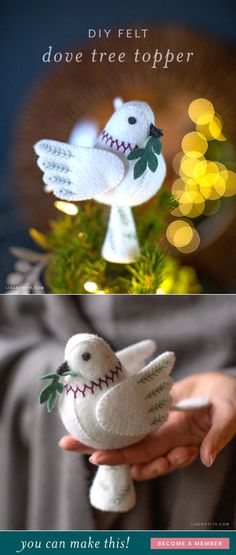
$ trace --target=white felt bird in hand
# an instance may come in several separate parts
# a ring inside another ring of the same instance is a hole
[[[170,389],[172,385],[172,380],[169,375],[175,362],[175,355],[171,352],[165,352],[145,366],[145,361],[156,349],[155,342],[150,340],[141,341],[115,354],[107,343],[101,338],[91,334],[79,334],[70,338],[65,349],[65,361],[59,368],[56,374],[50,374],[42,379],[52,378],[53,382],[42,391],[40,399],[41,403],[47,401],[50,411],[57,400],[57,393],[61,394],[59,405],[60,416],[68,432],[82,443],[98,449],[108,449],[121,448],[136,443],[151,431],[166,421],[171,404]],[[102,510],[124,512],[133,507],[135,503],[135,493],[128,465],[121,465],[116,467],[100,466],[90,491],[90,500],[92,505]],[[63,384],[58,380],[63,378]]]
[[[114,99],[115,112],[108,121],[93,147],[76,146],[53,140],[41,140],[34,145],[35,151],[38,156],[37,164],[44,173],[43,179],[46,186],[46,191],[54,193],[58,198],[70,201],[80,201],[88,199],[93,199],[112,207],[110,215],[108,230],[102,249],[102,256],[109,261],[123,263],[132,262],[139,256],[139,248],[134,221],[130,207],[139,205],[149,200],[160,188],[166,175],[166,166],[161,150],[162,146],[160,140],[163,131],[155,126],[155,119],[153,111],[146,102],[136,101],[130,101],[125,103],[120,99]]]

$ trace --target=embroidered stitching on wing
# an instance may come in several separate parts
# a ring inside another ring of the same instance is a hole
[[[116,366],[116,370],[111,370],[106,374],[102,377],[98,378],[98,381],[91,381],[90,384],[83,384],[82,389],[78,386],[74,387],[70,385],[67,384],[64,386],[66,390],[67,394],[71,391],[73,392],[75,399],[77,396],[77,394],[82,394],[83,397],[85,397],[88,391],[92,394],[94,394],[94,390],[97,386],[100,390],[102,389],[104,385],[109,386],[109,381],[114,382],[115,377],[119,378],[119,372],[123,373],[122,367],[120,366]]]
[[[101,136],[101,141],[106,142],[104,143],[112,148],[116,148],[116,150],[120,151],[121,149],[124,154],[128,153],[132,151],[136,148],[138,148],[138,145],[133,146],[131,143],[127,143],[124,141],[118,141],[118,139],[113,139],[113,137],[104,129]]]

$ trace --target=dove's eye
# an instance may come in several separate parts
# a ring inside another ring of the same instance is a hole
[[[134,125],[137,121],[138,120],[134,117],[129,117],[128,120],[129,124]]]
[[[91,354],[87,352],[84,352],[82,355],[82,359],[85,361],[87,361],[91,358]]]

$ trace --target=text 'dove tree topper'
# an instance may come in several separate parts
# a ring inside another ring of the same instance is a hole
[[[70,338],[65,347],[65,360],[55,373],[46,375],[39,379],[50,379],[51,383],[42,390],[40,397],[40,403],[46,402],[50,413],[59,398],[59,414],[68,432],[76,439],[90,447],[97,449],[116,449],[131,445],[139,441],[147,434],[167,421],[169,409],[184,410],[191,408],[200,408],[208,403],[207,398],[184,400],[178,405],[172,406],[170,391],[172,380],[169,375],[174,365],[175,355],[171,352],[165,352],[145,366],[145,361],[156,349],[155,341],[145,340],[130,346],[115,354],[107,343],[101,338],[92,334],[77,334]],[[110,466],[103,465],[99,467],[90,490],[90,502],[95,508],[105,511],[126,512],[135,505],[135,491],[128,465]]]
[[[143,204],[156,194],[163,182],[166,172],[166,165],[161,151],[162,147],[160,139],[163,131],[154,126],[155,120],[153,111],[147,103],[139,101],[131,101],[124,103],[121,99],[115,98],[114,103],[115,111],[98,137],[94,147],[76,146],[52,140],[41,140],[35,144],[35,150],[38,157],[37,162],[44,174],[43,179],[46,186],[45,191],[52,192],[60,199],[70,201],[78,201],[94,199],[101,203],[111,206],[108,229],[102,249],[102,256],[110,262],[123,263],[134,262],[139,255],[139,247],[134,220],[132,214],[131,207]]]

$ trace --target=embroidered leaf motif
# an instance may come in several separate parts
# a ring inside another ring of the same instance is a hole
[[[124,487],[114,500],[113,502],[116,504],[120,505],[122,501],[126,498],[131,488],[131,484],[129,483],[128,485]]]
[[[148,141],[145,147],[141,149],[137,148],[132,151],[127,157],[128,160],[137,160],[137,161],[134,167],[134,179],[136,179],[142,175],[146,170],[147,166],[154,174],[158,167],[158,159],[157,155],[161,154],[162,145],[159,137],[152,136]]]
[[[48,154],[53,155],[64,158],[69,158],[74,157],[70,149],[60,145],[60,146],[53,145],[47,142],[42,142],[40,145],[40,150]]]
[[[109,490],[109,486],[104,482],[100,480],[99,482],[99,486],[103,491],[107,491]]]
[[[143,384],[148,382],[155,378],[156,376],[162,372],[162,370],[166,368],[168,364],[168,360],[166,363],[160,363],[149,371],[145,371],[144,375],[140,377],[140,378],[137,383]]]
[[[55,171],[64,173],[68,173],[69,169],[70,168],[66,165],[61,163],[55,162],[51,160],[46,160],[43,164],[44,171],[50,171],[54,170]]]
[[[166,415],[158,415],[160,416],[156,416],[151,423],[151,425],[155,426],[159,425],[165,421],[166,419]]]
[[[161,393],[165,390],[169,388],[169,382],[163,382],[155,388],[149,391],[145,398],[146,399],[152,398]]]
[[[169,399],[167,398],[168,399],[163,399],[152,405],[148,412],[155,412],[168,406],[169,406]]]

